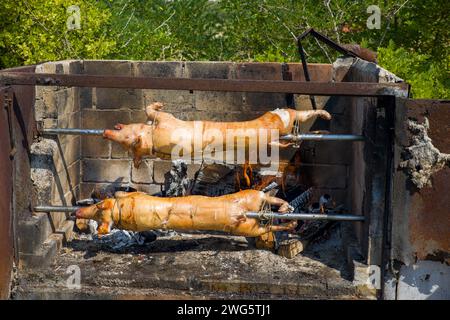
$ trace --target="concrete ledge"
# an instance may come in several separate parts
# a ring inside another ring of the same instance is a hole
[[[19,222],[18,229],[18,233],[19,251],[28,254],[32,254],[39,250],[43,242],[51,235],[52,231],[52,227],[50,219],[47,213],[35,213],[27,220]]]
[[[61,246],[62,240],[62,236],[52,236],[46,240],[36,252],[31,254],[25,253],[19,253],[19,268],[21,269],[25,268],[32,269],[41,269],[49,267],[53,262],[56,256],[58,250]]]

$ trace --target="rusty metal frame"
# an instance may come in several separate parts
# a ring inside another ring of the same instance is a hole
[[[410,86],[406,83],[385,83],[347,82],[315,82],[272,80],[253,80],[207,79],[198,78],[194,79],[180,78],[145,77],[125,76],[106,76],[92,75],[35,73],[2,71],[0,75],[0,85],[63,86],[111,88],[156,89],[179,90],[217,91],[240,92],[290,93],[330,96],[360,96],[369,97],[394,96],[397,90],[407,90]]]
[[[282,80],[205,79],[199,78],[194,79],[178,78],[119,76],[84,75],[74,74],[34,73],[34,67],[25,67],[14,69],[0,70],[0,87],[11,86],[13,91],[18,90],[17,95],[25,88],[32,86],[56,86],[79,87],[118,88],[151,89],[211,91],[280,93],[291,94],[304,94],[308,95],[372,97],[380,98],[385,97],[394,97],[398,91],[409,91],[409,85],[405,83],[377,83],[355,82],[311,82],[305,71],[305,81],[293,81],[286,75]],[[27,132],[21,132],[25,136],[33,136],[36,132],[36,128],[27,127]],[[25,152],[21,147],[17,156],[24,156]],[[345,49],[347,54],[353,56],[357,55]],[[20,103],[16,107],[20,110]],[[26,121],[27,125],[32,121]],[[308,68],[305,62],[304,67]]]
[[[329,38],[318,32],[314,29],[310,28],[299,36],[297,38],[297,43],[301,45],[301,40],[303,40],[306,36],[310,35],[314,37],[320,41],[324,43],[335,50],[345,55],[346,55],[363,59],[363,58],[354,52],[345,48],[332,40]]]
[[[14,175],[13,160],[11,152],[14,144],[14,126],[12,112],[12,106],[14,95],[12,88],[1,86],[0,91],[0,148],[8,151],[0,154],[0,258],[0,299],[6,299],[9,295],[9,287],[10,277],[12,270],[14,255],[15,241],[14,237],[15,231],[13,209],[13,179]]]
[[[345,55],[354,57],[361,58],[360,56],[353,52],[345,48],[333,41],[329,38],[318,32],[312,28],[310,28],[301,35],[297,37],[297,44],[298,50],[301,60],[305,78],[306,82],[310,82],[310,78],[306,56],[305,51],[302,44],[302,40],[309,35],[324,43],[335,50]],[[315,97],[312,95],[310,95],[310,100],[313,108],[315,111],[317,107]]]

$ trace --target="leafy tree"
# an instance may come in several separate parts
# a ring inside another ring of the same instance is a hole
[[[0,5],[0,67],[4,67],[71,58],[78,59],[188,60],[251,61],[299,61],[295,38],[311,26],[341,44],[357,43],[378,52],[380,65],[397,74],[412,84],[414,97],[431,98],[449,98],[449,40],[447,14],[450,10],[450,1],[429,0],[376,1],[370,0],[303,0],[209,0],[77,0],[81,13],[81,30],[68,30],[65,23],[68,17],[67,8],[75,2],[71,0],[1,0]],[[339,55],[310,37],[304,44],[310,62],[331,62]],[[369,14],[366,9],[373,4],[378,5],[381,11],[381,29],[369,29],[366,24]]]
[[[396,47],[392,39],[387,47],[379,49],[379,58],[380,62],[386,69],[403,78],[411,85],[411,92],[413,97],[422,98],[450,98],[450,79],[449,74],[448,61],[432,59],[431,55],[417,53],[400,47]]]
[[[69,30],[66,25],[69,15],[65,10],[74,3],[70,0],[48,0],[44,1],[34,0],[21,0],[17,1],[4,0],[0,1],[0,67],[8,67],[26,64],[31,64],[45,61],[72,58],[76,59],[83,58],[103,58],[109,54],[116,43],[115,39],[109,33],[111,13],[104,4],[87,0],[77,1],[81,14],[81,29]]]

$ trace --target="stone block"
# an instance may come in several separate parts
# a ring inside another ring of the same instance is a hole
[[[79,108],[81,109],[85,109],[92,108],[93,104],[93,100],[92,96],[93,88],[87,87],[82,87],[78,88],[78,94]]]
[[[132,157],[131,153],[130,155],[129,153],[127,149],[126,149],[121,145],[117,143],[111,142],[110,141],[111,149],[111,158],[116,159],[128,159]]]
[[[56,63],[54,62],[46,62],[36,66],[35,71],[35,73],[56,73]]]
[[[143,99],[144,101],[142,109],[146,106],[155,102],[161,102],[165,105],[162,111],[171,112],[185,109],[194,108],[194,94],[187,90],[164,90],[144,89],[143,92]]]
[[[93,103],[97,109],[142,109],[143,105],[142,90],[138,89],[127,89],[105,88],[95,88],[94,93],[93,99]]]
[[[280,63],[243,63],[236,65],[236,75],[237,79],[262,80],[282,80],[282,71]]]
[[[132,64],[130,61],[122,60],[83,60],[83,73],[91,75],[115,75],[132,76]]]
[[[49,236],[52,232],[52,227],[50,219],[48,213],[33,213],[30,218],[24,221],[20,221],[18,225],[18,233],[19,251],[25,253],[33,253],[39,250],[41,245]]]
[[[66,168],[63,169],[55,174],[54,179],[55,186],[60,192],[63,195],[69,190],[73,189],[80,184],[81,162],[79,160],[74,163]]]
[[[87,110],[83,110],[81,118],[82,122],[82,127],[88,129],[113,129],[115,124],[119,123],[128,124],[131,122],[130,111],[124,110],[89,110],[85,109]]]
[[[54,205],[70,206],[75,205],[77,200],[79,197],[79,186],[74,186],[72,190],[68,189],[65,190],[60,188],[55,183],[52,189],[52,199],[51,204]],[[63,228],[64,225],[69,217],[69,213],[59,212],[51,212],[50,216],[55,230]]]
[[[233,79],[234,75],[233,76],[235,64],[234,63],[224,62],[185,62],[185,69],[183,74],[185,78],[202,78],[225,79]]]
[[[152,61],[145,61],[141,62],[137,61],[133,62],[134,70],[134,75],[141,77],[153,77],[176,78],[181,78],[183,74],[183,62],[169,61],[160,62]]]
[[[75,98],[75,92],[74,88],[70,88],[66,89],[62,89],[54,91],[52,96],[54,100],[47,102],[54,104],[58,111],[58,118],[66,114],[71,114],[71,113],[79,111],[77,100]]]
[[[330,82],[332,79],[332,72],[333,72],[331,64],[309,64],[308,69],[310,76],[311,81],[322,82]],[[305,81],[304,73],[303,71],[303,67],[301,63],[289,63],[289,70],[292,75],[292,80],[297,81]]]
[[[36,109],[36,115],[37,119],[46,118],[57,118],[58,114],[58,106],[55,102],[55,90],[51,89],[42,89],[39,94],[40,99],[36,101],[37,103],[35,107]]]
[[[195,108],[200,111],[215,111],[219,112],[240,111],[240,112],[245,111],[246,107],[244,103],[243,93],[237,92],[218,92],[198,91],[194,91],[195,101]]]
[[[32,269],[41,269],[49,267],[53,262],[58,250],[59,244],[62,240],[62,236],[56,237],[52,236],[42,244],[38,251],[30,254],[26,253],[19,253],[19,268],[21,269],[25,268]]]
[[[144,192],[150,195],[153,195],[161,193],[162,189],[162,185],[160,184],[140,184],[134,183],[130,185],[138,191]]]
[[[285,94],[269,93],[258,93],[247,92],[243,93],[245,106],[249,109],[253,111],[269,111],[273,110],[277,108],[286,108],[286,98]]]
[[[88,182],[107,182],[128,183],[130,180],[130,160],[108,159],[84,159],[82,162],[82,173],[83,181]]]
[[[202,112],[196,111],[198,112],[177,112],[173,114],[176,118],[187,121],[196,121],[200,120],[205,121],[219,121],[223,122],[230,121],[245,121],[252,120],[258,117],[265,112],[239,112],[233,111],[227,112],[225,111],[221,112],[215,111],[217,112],[211,111],[200,111]]]
[[[81,112],[73,112],[75,113],[70,113],[59,116],[57,120],[57,127],[60,128],[80,128],[81,124]],[[44,126],[45,128],[45,124],[44,122]]]
[[[56,171],[59,172],[72,164],[76,161],[80,159],[80,155],[81,137],[79,136],[74,136],[70,137],[67,137],[63,140],[56,140],[58,149],[58,153],[54,154],[53,158]]]
[[[117,109],[121,108],[142,109],[142,92],[138,89],[127,89],[105,88],[96,88],[93,90],[92,97],[93,103],[97,109]],[[134,75],[132,62],[128,61],[93,60],[91,61],[84,61],[84,73],[92,75],[111,75],[130,76]]]
[[[90,110],[86,109],[82,111],[81,121],[83,128],[90,129],[113,129],[115,124],[119,123],[128,124],[131,122],[130,116],[130,112],[125,110],[116,110],[112,111],[100,110]],[[99,136],[82,136],[82,157],[98,158],[96,157],[105,158],[110,157],[111,153],[111,142]],[[127,153],[122,150],[121,146],[114,143],[114,157],[127,157]]]
[[[132,111],[130,114],[130,123],[146,123],[147,121],[147,116],[144,110],[141,110],[137,111]]]
[[[95,136],[81,136],[82,153],[81,155],[84,159],[85,157],[92,158],[109,158],[111,150],[111,142],[106,140],[101,137]]]
[[[131,165],[131,181],[134,183],[152,183],[153,181],[153,161],[149,160],[143,160],[140,165],[139,168],[135,168],[134,165]]]

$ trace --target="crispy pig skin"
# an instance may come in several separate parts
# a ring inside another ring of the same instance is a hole
[[[201,157],[206,148],[223,151],[244,147],[233,141],[233,146],[227,146],[227,135],[232,130],[238,138],[242,138],[245,144],[245,150],[249,150],[249,144],[259,143],[260,136],[260,129],[265,129],[264,135],[266,144],[279,143],[279,147],[285,147],[291,144],[282,144],[277,141],[276,137],[272,137],[271,130],[277,130],[279,136],[291,133],[294,125],[294,121],[304,122],[315,116],[330,120],[331,116],[326,110],[317,110],[299,111],[292,109],[277,109],[266,113],[254,120],[237,122],[191,121],[185,121],[175,118],[172,114],[160,111],[164,104],[157,102],[146,107],[146,112],[148,119],[148,124],[117,124],[114,130],[104,130],[104,138],[117,142],[133,154],[135,167],[139,165],[143,156],[166,158],[171,158],[174,148],[191,151],[192,158]],[[216,139],[219,135],[222,139]],[[176,154],[177,158],[182,155]]]
[[[223,231],[235,235],[250,237],[255,237],[269,232],[289,230],[297,226],[295,221],[278,225],[261,225],[259,220],[245,217],[245,213],[250,211],[259,212],[265,204],[277,206],[279,212],[285,213],[291,209],[286,201],[269,195],[257,190],[244,190],[236,193],[217,197],[209,197],[196,195],[180,197],[168,198],[151,196],[140,192],[127,193],[123,192],[116,193],[115,198],[108,198],[99,203],[79,209],[76,213],[77,219],[93,219],[100,223],[98,229],[99,234],[107,234],[113,225],[118,228],[133,231],[140,231],[160,229]]]

